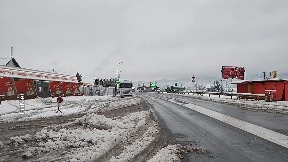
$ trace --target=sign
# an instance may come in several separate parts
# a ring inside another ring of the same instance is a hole
[[[222,70],[221,71],[222,75],[222,79],[227,79],[231,78],[233,79],[235,78],[240,80],[244,80],[244,75],[245,71],[244,67],[228,66],[222,66]]]
[[[20,114],[24,114],[25,108],[25,96],[24,98],[25,94],[21,93],[21,95],[20,93],[18,97],[20,100],[18,101],[20,101],[19,105],[20,109],[20,111],[19,109]]]
[[[193,84],[195,81],[195,76],[193,74],[192,79]]]
[[[153,89],[157,87],[157,82],[150,82],[150,88],[154,88]]]
[[[277,71],[272,71],[271,77],[272,79],[277,78]]]
[[[120,79],[119,78],[115,78],[115,80],[116,84],[120,84]]]

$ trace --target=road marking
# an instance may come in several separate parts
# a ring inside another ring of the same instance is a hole
[[[218,120],[235,127],[250,133],[257,136],[286,148],[288,148],[288,136],[282,134],[268,129],[239,119],[220,113],[203,107],[189,103],[185,104],[177,102],[173,99],[166,100],[168,101],[185,107],[198,112],[205,115]]]

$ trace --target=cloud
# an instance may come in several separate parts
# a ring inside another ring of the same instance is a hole
[[[108,0],[85,0],[81,1],[71,0],[28,0],[24,1],[18,0],[1,0],[0,5],[0,57],[9,56],[10,46],[14,46],[14,56],[22,67],[47,70],[55,68],[64,72],[79,71],[79,73],[91,76],[107,78],[114,77],[117,63],[124,62],[120,67],[122,77],[138,80],[175,79],[189,77],[194,74],[198,75],[220,77],[220,70],[222,65],[245,66],[247,74],[256,74],[260,72],[286,68],[287,63],[288,23],[288,1],[284,0],[236,0],[232,1],[228,0],[183,0],[179,1],[169,0]]]

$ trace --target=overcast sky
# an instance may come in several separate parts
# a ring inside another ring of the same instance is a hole
[[[115,76],[116,66],[120,61],[124,62],[119,67],[123,78],[131,79],[135,81],[142,80],[150,81],[160,79],[174,79],[188,77],[195,75],[220,77],[221,65],[245,66],[247,75],[256,74],[260,72],[281,69],[288,70],[288,0],[282,0],[76,0],[0,0],[0,57],[8,58],[10,54],[10,47],[14,45],[14,57],[22,67],[48,71],[54,68],[57,72],[75,74],[77,70],[80,74],[102,78],[110,78]],[[8,61],[1,60],[2,64]]]

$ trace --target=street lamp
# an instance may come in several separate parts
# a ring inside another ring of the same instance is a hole
[[[123,63],[124,62],[120,62],[117,64],[116,75],[115,80],[116,78],[115,91],[114,96],[116,96],[117,92],[118,87],[119,89],[118,84],[120,79],[119,66],[119,65]]]
[[[124,62],[119,62],[117,65],[116,74],[116,78],[119,79],[120,78],[119,69],[119,65],[123,63]]]

